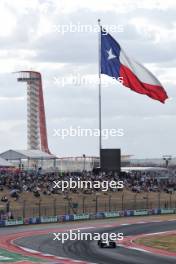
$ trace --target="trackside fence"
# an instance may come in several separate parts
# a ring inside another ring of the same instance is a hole
[[[104,212],[90,213],[72,214],[68,214],[52,216],[46,216],[21,218],[10,220],[1,220],[0,223],[0,227],[8,226],[23,225],[47,223],[65,222],[69,221],[86,220],[100,219],[113,218],[127,217],[134,216],[144,216],[155,215],[172,214],[176,214],[176,208],[159,208],[154,209],[146,209],[132,210],[114,211],[108,212],[110,211]]]

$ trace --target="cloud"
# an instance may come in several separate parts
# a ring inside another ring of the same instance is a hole
[[[142,63],[160,79],[172,100],[168,100],[165,105],[133,92],[129,89],[122,86],[115,81],[110,82],[110,77],[101,76],[103,80],[109,80],[102,88],[102,123],[104,128],[123,128],[125,132],[125,137],[112,139],[103,142],[103,147],[122,147],[122,153],[133,154],[139,157],[157,157],[167,153],[175,155],[174,141],[176,128],[175,123],[175,102],[176,98],[175,79],[175,69],[176,61],[175,52],[176,38],[175,1],[149,1],[119,1],[113,0],[105,1],[93,0],[85,1],[77,0],[73,1],[69,0],[60,1],[52,0],[44,1],[34,0],[28,1],[24,0],[6,1],[2,0],[0,15],[0,62],[2,66],[0,70],[0,120],[1,124],[0,135],[0,143],[2,152],[8,148],[26,148],[26,85],[16,82],[16,76],[12,72],[20,70],[36,70],[42,73],[50,148],[55,153],[62,156],[78,155],[83,154],[98,155],[98,138],[69,138],[64,141],[52,136],[54,128],[62,128],[72,125],[76,126],[98,128],[98,88],[95,82],[98,71],[98,32],[92,32],[60,33],[55,31],[53,26],[74,24],[75,25],[91,25],[93,29],[97,24],[97,18],[102,18],[102,25],[123,25],[124,32],[112,32],[113,37],[121,44],[128,54]],[[64,85],[55,83],[55,79],[66,80],[71,76],[81,78],[85,76],[92,81],[87,83],[68,84]]]

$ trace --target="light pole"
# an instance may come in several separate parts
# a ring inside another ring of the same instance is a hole
[[[168,168],[169,162],[170,161],[172,160],[172,156],[170,155],[163,155],[163,160],[165,161],[165,165],[167,169]]]
[[[83,154],[84,163],[83,167],[83,171],[85,174],[85,166],[86,156],[87,155]]]

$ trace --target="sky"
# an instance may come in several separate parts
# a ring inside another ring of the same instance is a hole
[[[130,154],[137,158],[158,158],[165,154],[176,156],[175,140],[176,136],[176,82],[175,78],[176,58],[175,52],[176,42],[176,0],[134,0],[100,0],[13,0],[0,0],[0,153],[9,149],[27,149],[27,112],[26,87],[24,83],[18,83],[14,72],[22,70],[34,70],[42,73],[49,146],[52,153],[62,157],[87,155],[91,156],[98,155],[99,142],[97,136],[79,136],[73,137],[69,136],[64,139],[56,135],[54,131],[72,128],[91,129],[98,129],[98,42],[97,19],[100,18],[102,24],[119,43],[130,57],[134,58],[148,68],[162,83],[169,97],[165,104],[155,101],[144,95],[137,94],[109,77],[102,75],[102,129],[123,129],[123,136],[110,137],[103,140],[103,148],[121,148],[122,154]]]

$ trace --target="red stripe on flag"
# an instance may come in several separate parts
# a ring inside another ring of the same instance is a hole
[[[120,77],[123,77],[123,85],[138,93],[147,95],[148,96],[153,99],[157,100],[163,103],[165,102],[165,101],[168,97],[166,92],[162,86],[153,85],[144,83],[140,81],[137,77],[130,69],[125,66],[121,64],[120,71]]]

